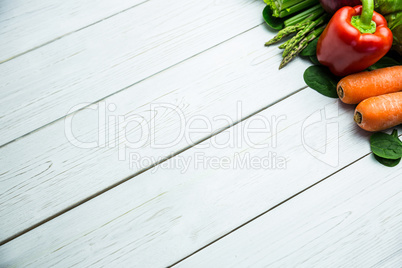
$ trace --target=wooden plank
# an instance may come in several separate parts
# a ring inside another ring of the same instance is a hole
[[[4,144],[62,117],[78,108],[78,104],[87,102],[92,103],[126,88],[156,73],[193,56],[262,23],[261,11],[264,5],[260,0],[222,1],[218,2],[214,0],[200,1],[195,0],[191,1],[185,0],[175,1],[153,0],[67,36],[15,59],[0,65],[2,80],[0,87],[0,144]],[[274,33],[269,32],[264,34],[266,39]]]
[[[33,265],[37,266],[68,265],[75,263],[82,265],[155,266],[165,266],[173,263],[211,242],[249,220],[364,155],[369,152],[368,134],[358,130],[352,118],[353,106],[338,106],[338,100],[324,97],[309,89],[305,89],[252,117],[142,174],[23,235],[0,247],[0,256],[4,256],[3,263],[7,265],[28,266]],[[245,135],[245,129],[261,127],[261,123],[264,118],[273,125],[274,118],[283,118],[270,133],[262,131]],[[234,166],[236,157],[243,159],[248,157],[250,166]],[[216,165],[216,159],[233,163],[228,167]],[[271,160],[271,166],[267,163],[258,165],[259,159],[269,161],[269,155],[277,160]],[[326,152],[314,156],[309,153],[311,149]],[[184,170],[180,160],[189,162],[189,168]],[[233,144],[227,143],[231,135],[235,137]],[[258,145],[269,145],[258,149]]]
[[[267,36],[265,26],[261,26],[227,42],[117,94],[98,104],[96,110],[86,109],[73,114],[64,121],[59,121],[12,143],[0,148],[0,218],[4,219],[0,224],[0,241],[26,229],[33,225],[114,184],[145,169],[160,159],[179,151],[225,127],[305,86],[302,75],[309,62],[298,59],[282,70],[277,69],[281,59],[280,51],[276,47],[266,48],[262,45]],[[210,130],[186,131],[190,136],[184,136],[181,131],[186,127],[196,127],[197,122],[189,122],[196,117],[210,120]],[[137,161],[131,167],[129,154],[138,153],[145,158],[154,158],[149,161]],[[129,122],[134,117],[142,118],[146,125],[142,131],[134,122],[126,126],[124,122]],[[100,141],[97,145],[87,148],[83,145],[77,144],[77,140],[87,142]],[[111,137],[115,130],[120,130],[119,136]],[[171,107],[178,107],[178,113],[173,111]],[[70,129],[78,140],[72,139]],[[115,111],[109,111],[114,105]],[[123,134],[127,129],[128,135]],[[161,148],[160,144],[167,144]],[[133,143],[140,140],[138,144]]]
[[[369,155],[361,160],[287,202],[232,233],[173,267],[331,267],[400,267],[402,260],[402,209],[400,205],[402,201],[402,165],[392,168],[385,167],[376,162],[373,156]]]
[[[137,5],[146,1],[146,0],[87,1],[71,0],[67,1],[57,0],[10,0],[2,2],[0,13],[0,34],[2,37],[0,40],[0,47],[2,52],[0,56],[0,63],[7,61],[36,48],[53,41],[73,32],[81,29],[129,8]]]

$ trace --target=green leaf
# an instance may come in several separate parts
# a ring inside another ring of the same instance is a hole
[[[383,158],[396,160],[402,157],[402,143],[397,136],[397,133],[395,129],[391,135],[384,133],[381,132],[372,134],[370,138],[370,143],[372,152],[376,155]]]
[[[392,136],[398,139],[398,141],[400,141],[402,143],[399,139],[398,135],[398,131],[395,129],[394,129],[391,134],[391,136]]]
[[[262,14],[265,21],[270,27],[276,30],[280,30],[284,28],[284,19],[278,18],[273,16],[272,13],[271,7],[267,5],[264,9]]]
[[[380,163],[388,167],[393,167],[399,164],[401,159],[402,158],[394,159],[389,159],[383,158],[374,154],[375,159]]]
[[[382,68],[396,66],[401,64],[396,60],[392,58],[385,56],[382,58],[374,64],[367,69],[372,70],[373,70]]]
[[[303,77],[306,84],[311,88],[326,96],[334,98],[338,98],[336,90],[337,83],[339,82],[340,78],[332,74],[329,69],[323,66],[318,65],[314,65],[307,68],[304,73]]]
[[[307,47],[302,50],[300,54],[302,56],[308,56],[308,57],[312,56],[316,56],[316,51],[318,39],[318,37],[317,37],[307,45]]]
[[[320,65],[321,64],[318,60],[316,55],[312,56],[309,57],[309,58],[312,63],[316,65]]]

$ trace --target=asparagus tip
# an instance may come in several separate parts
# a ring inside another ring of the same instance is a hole
[[[279,70],[286,66],[287,63],[289,63],[284,60],[282,60],[282,62],[280,64],[279,69],[278,67]]]

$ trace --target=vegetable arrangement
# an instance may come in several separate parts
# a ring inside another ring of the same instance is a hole
[[[277,35],[264,45],[269,46],[288,38],[279,48],[283,49],[283,59],[279,67],[281,69],[298,55],[308,58],[314,65],[306,69],[303,76],[307,85],[328,97],[338,98],[343,102],[349,104],[358,104],[353,117],[358,126],[367,131],[377,132],[373,134],[370,139],[371,149],[377,161],[387,166],[395,166],[400,162],[402,155],[402,142],[399,138],[396,129],[389,135],[385,133],[378,132],[402,124],[402,0],[276,0],[264,0],[267,5],[263,12],[263,16],[268,25],[278,31]]]
[[[280,0],[276,1],[272,0],[263,0],[267,3],[267,7],[263,10],[263,17],[271,27],[279,31],[275,37],[265,43],[265,46],[269,46],[282,40],[293,33],[295,35],[284,43],[279,48],[284,49],[283,55],[283,59],[278,69],[282,68],[298,55],[302,50],[306,48],[308,44],[319,36],[323,31],[326,23],[329,17],[324,11],[317,0]],[[288,19],[284,20],[282,18],[306,8],[307,6],[309,8]]]

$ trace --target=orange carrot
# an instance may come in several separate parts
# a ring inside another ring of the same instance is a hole
[[[367,98],[389,93],[397,92],[402,90],[402,65],[396,66],[357,73],[345,77],[338,82],[337,87],[337,93],[342,102],[349,104],[356,104]]]
[[[397,92],[378,96],[369,98],[364,100],[356,107],[354,117],[355,122],[363,129],[369,131],[379,131],[387,129],[397,125],[402,124],[402,92]]]

